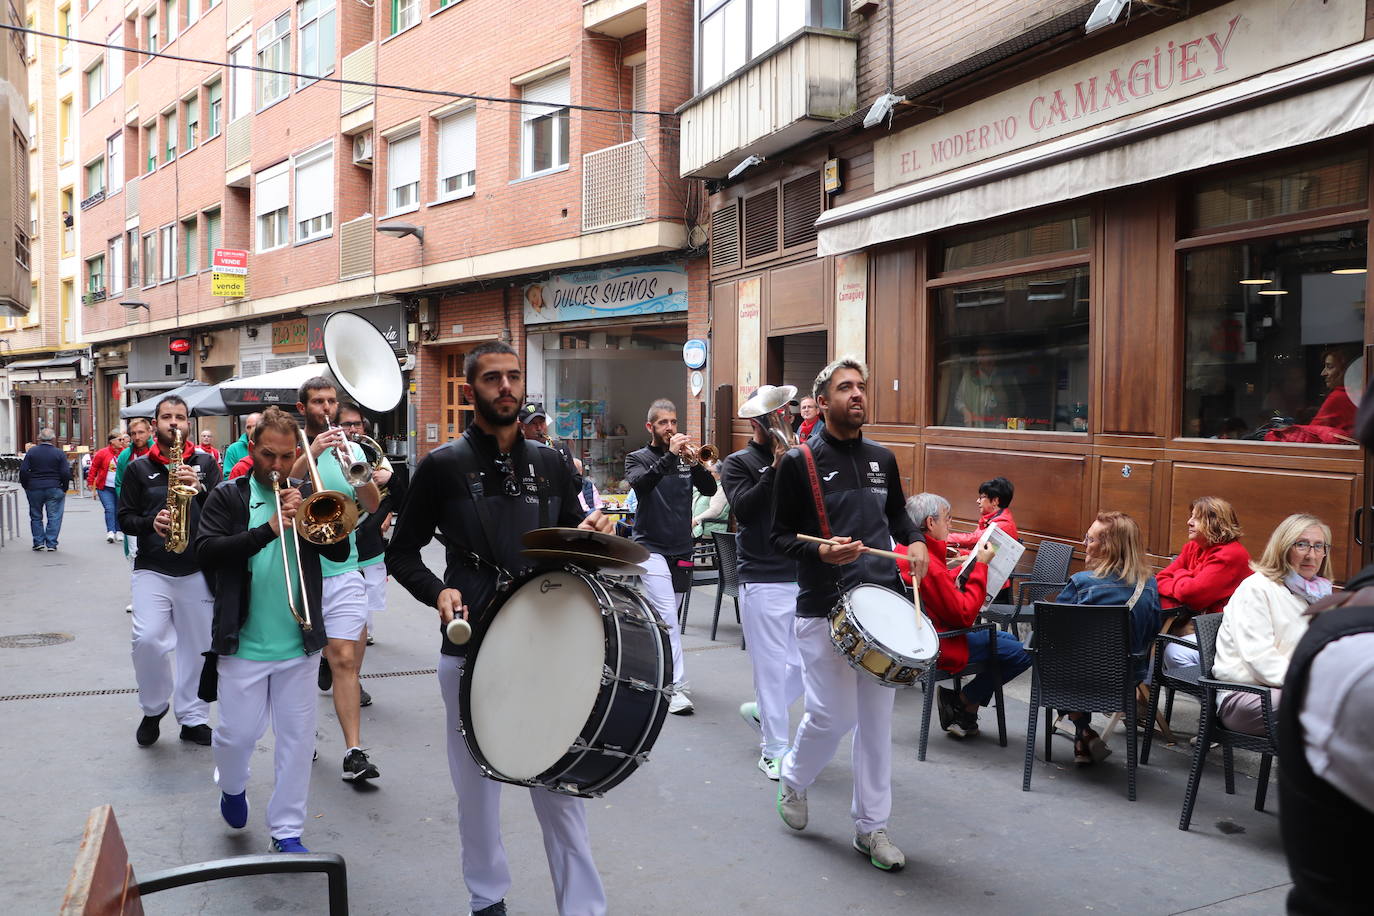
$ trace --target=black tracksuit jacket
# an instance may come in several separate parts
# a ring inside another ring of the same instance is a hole
[[[722,463],[721,483],[736,521],[737,531],[737,567],[740,583],[797,582],[797,564],[795,559],[775,549],[771,543],[773,496],[776,472],[773,466],[774,454],[771,444],[764,445],[751,441],[746,447],[727,456]]]
[[[654,445],[650,445],[626,455],[626,481],[635,492],[638,500],[632,538],[654,553],[667,557],[686,557],[692,553],[692,521],[693,487],[708,497],[714,495],[717,488],[716,480],[704,466],[690,464],[676,454]]]
[[[221,481],[220,465],[209,455],[197,450],[183,460],[183,464],[201,468],[204,490],[190,500],[190,544],[182,554],[166,552],[164,538],[155,532],[152,520],[167,504],[168,467],[148,454],[129,462],[124,473],[120,490],[117,517],[121,530],[126,534],[137,536],[138,551],[135,560],[135,569],[150,570],[166,576],[181,577],[201,571],[194,547],[200,517],[209,494]]]

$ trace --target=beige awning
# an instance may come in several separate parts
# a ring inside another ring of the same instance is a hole
[[[893,189],[824,213],[818,221],[820,256],[837,254],[983,220],[1336,137],[1374,124],[1374,41],[1365,41],[1306,61],[1025,150]]]

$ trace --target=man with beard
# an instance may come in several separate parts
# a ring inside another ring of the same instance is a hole
[[[132,657],[143,718],[135,733],[138,745],[146,747],[158,740],[162,716],[174,705],[182,740],[209,746],[212,734],[208,721],[208,704],[197,697],[202,653],[209,649],[213,599],[192,549],[173,554],[165,548],[172,521],[167,505],[169,484],[193,487],[198,494],[189,501],[189,538],[193,542],[207,492],[220,482],[220,468],[212,458],[196,450],[190,436],[187,404],[172,394],[159,401],[155,410],[156,439],[147,454],[128,463],[119,496],[118,521],[123,533],[137,537],[138,547],[132,579]],[[179,430],[183,443],[175,479],[168,479],[172,445]],[[168,655],[176,650],[175,678]]]
[[[741,717],[761,731],[761,754],[757,766],[769,779],[778,780],[780,762],[790,743],[789,708],[802,694],[801,662],[794,631],[798,589],[796,560],[774,549],[770,543],[773,495],[777,467],[784,454],[779,443],[759,417],[751,419],[752,439],[744,448],[724,458],[720,481],[735,515],[738,531],[737,549],[741,620],[752,666],[756,701],[740,705]]]
[[[378,466],[374,468],[372,481],[378,488],[381,501],[377,509],[360,522],[355,532],[359,566],[365,580],[368,612],[366,631],[366,645],[373,645],[373,622],[376,613],[384,610],[387,576],[384,563],[385,557],[386,537],[394,520],[395,507],[401,503],[404,495],[393,484],[393,466],[383,454]],[[362,409],[355,404],[343,402],[338,411],[338,423],[347,435],[367,435],[366,421]]]
[[[473,620],[479,629],[484,625],[502,574],[520,575],[531,563],[522,554],[521,536],[548,524],[610,532],[612,521],[595,511],[583,519],[576,483],[559,454],[546,446],[523,438],[516,420],[525,386],[517,354],[508,344],[491,341],[477,346],[465,359],[466,390],[476,408],[473,422],[459,439],[435,449],[416,467],[386,555],[388,570],[419,602],[436,608],[443,628],[457,616]],[[483,777],[461,734],[460,686],[467,649],[443,640],[437,674],[446,711],[446,734],[450,774],[457,796],[462,869],[472,912],[481,916],[503,916],[511,877],[500,833],[500,783]],[[591,853],[583,800],[532,786],[529,792],[542,830],[559,914],[605,914],[605,893]],[[438,533],[447,547],[447,565],[442,580],[425,566],[419,552]]]
[[[863,553],[864,544],[887,550],[893,539],[909,548],[914,577],[923,576],[930,558],[918,529],[905,510],[899,470],[891,450],[865,439],[867,367],[857,359],[845,356],[824,367],[812,387],[824,419],[824,429],[809,442],[788,452],[779,465],[774,492],[773,548],[797,560],[799,583],[795,632],[803,663],[806,709],[791,750],[783,756],[776,809],[787,826],[800,831],[807,825],[807,792],[847,733],[854,729],[852,813],[857,827],[853,847],[883,871],[902,868],[906,859],[888,837],[886,829],[891,806],[891,719],[896,691],[855,670],[832,647],[828,617],[844,593],[867,582],[901,593],[902,586],[894,560]],[[834,544],[818,544],[799,540],[798,533],[830,538]]]
[[[708,497],[716,493],[716,479],[702,463],[691,463],[685,458],[690,444],[689,436],[678,432],[676,407],[670,400],[658,399],[649,406],[645,426],[651,437],[650,444],[626,456],[626,480],[638,499],[632,537],[651,552],[641,579],[644,594],[669,631],[675,681],[669,712],[678,715],[691,715],[695,709],[687,690],[677,613],[677,593],[691,587],[693,487]],[[686,572],[686,585],[676,589],[673,569]]]
[[[312,655],[324,648],[326,636],[320,611],[322,592],[321,554],[341,560],[349,552],[346,541],[322,547],[295,537],[290,528],[304,495],[286,477],[300,452],[297,421],[273,406],[265,412],[251,437],[252,473],[215,488],[206,501],[195,549],[215,589],[212,664],[215,668],[221,719],[212,744],[222,818],[233,828],[242,829],[248,820],[247,786],[252,755],[270,720],[274,735],[274,783],[266,814],[273,852],[308,853],[301,841],[306,815],[317,707],[311,678],[315,670]],[[274,492],[274,473],[281,493]]]
[[[341,562],[323,556],[321,563],[323,574],[322,611],[329,640],[320,663],[319,686],[323,691],[333,685],[333,700],[347,750],[342,764],[342,780],[355,782],[378,778],[380,773],[361,746],[361,706],[372,701],[361,689],[359,674],[366,646],[367,600],[366,582],[360,569],[356,531],[348,534],[349,556]],[[381,501],[377,486],[370,480],[354,488],[347,481],[336,450],[345,449],[352,459],[365,460],[361,448],[347,440],[342,429],[334,425],[339,406],[335,382],[318,375],[301,384],[296,411],[303,415],[311,452],[325,489],[356,497],[365,512],[377,512]],[[306,457],[303,453],[293,468],[292,477],[303,478],[310,476]]]

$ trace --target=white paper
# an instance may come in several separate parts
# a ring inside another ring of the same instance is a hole
[[[988,565],[987,596],[983,604],[983,611],[992,604],[995,597],[1005,585],[1025,551],[1025,546],[996,524],[989,524],[960,568],[959,575],[963,576],[970,568],[983,545],[990,542],[996,550],[995,556]]]

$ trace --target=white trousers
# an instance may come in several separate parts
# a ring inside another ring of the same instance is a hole
[[[208,723],[208,705],[197,697],[200,675],[204,661],[202,654],[210,648],[213,611],[213,598],[203,575],[199,572],[179,577],[169,576],[149,570],[132,571],[132,658],[142,711],[145,716],[156,716],[171,706],[180,725],[190,726]],[[175,650],[175,675],[170,654]]]
[[[674,674],[674,682],[684,689],[687,685],[677,610],[678,606],[677,596],[673,591],[671,574],[665,557],[654,552],[642,565],[646,572],[640,577],[644,597],[668,628]]]
[[[384,610],[387,578],[387,573],[385,563],[375,563],[359,570],[364,578],[365,600],[368,611],[369,627],[371,624],[371,617],[376,612]]]
[[[500,799],[503,783],[483,777],[461,734],[460,685],[465,659],[441,654],[438,665],[438,680],[446,711],[446,733],[450,774],[458,800],[458,816],[462,872],[470,897],[470,909],[474,912],[504,899],[511,886],[511,875],[500,831]],[[556,794],[542,788],[530,788],[530,795],[541,830],[560,916],[600,916],[607,912],[606,895],[592,856],[583,799]]]
[[[1191,649],[1172,643],[1166,643],[1163,652],[1163,665],[1166,673],[1171,673],[1176,669],[1200,664],[1200,652],[1196,649]],[[1197,640],[1196,634],[1187,634],[1177,638],[1196,644]]]
[[[752,664],[754,686],[761,723],[761,753],[771,759],[782,756],[790,744],[791,735],[789,713],[790,706],[803,695],[802,664],[795,634],[796,602],[799,589],[797,583],[741,583],[740,590],[742,627]]]
[[[793,748],[784,756],[780,778],[799,792],[807,790],[834,755],[841,740],[850,730],[854,730],[852,755],[853,793],[851,812],[858,832],[865,833],[886,827],[891,808],[891,721],[896,691],[852,669],[832,646],[827,618],[797,618],[795,630],[802,661],[805,690],[805,712],[797,732]]]
[[[216,766],[216,781],[222,791],[234,796],[246,790],[250,774],[250,762],[255,746],[270,722],[274,738],[274,784],[265,814],[271,837],[279,839],[302,836],[305,820],[316,724],[315,678],[318,666],[315,656],[304,655],[281,661],[253,661],[225,655],[218,659],[219,727],[214,731],[212,748]]]
[[[368,619],[366,582],[361,571],[353,570],[322,579],[322,607],[321,608],[326,632],[330,639],[356,640],[363,632]]]

